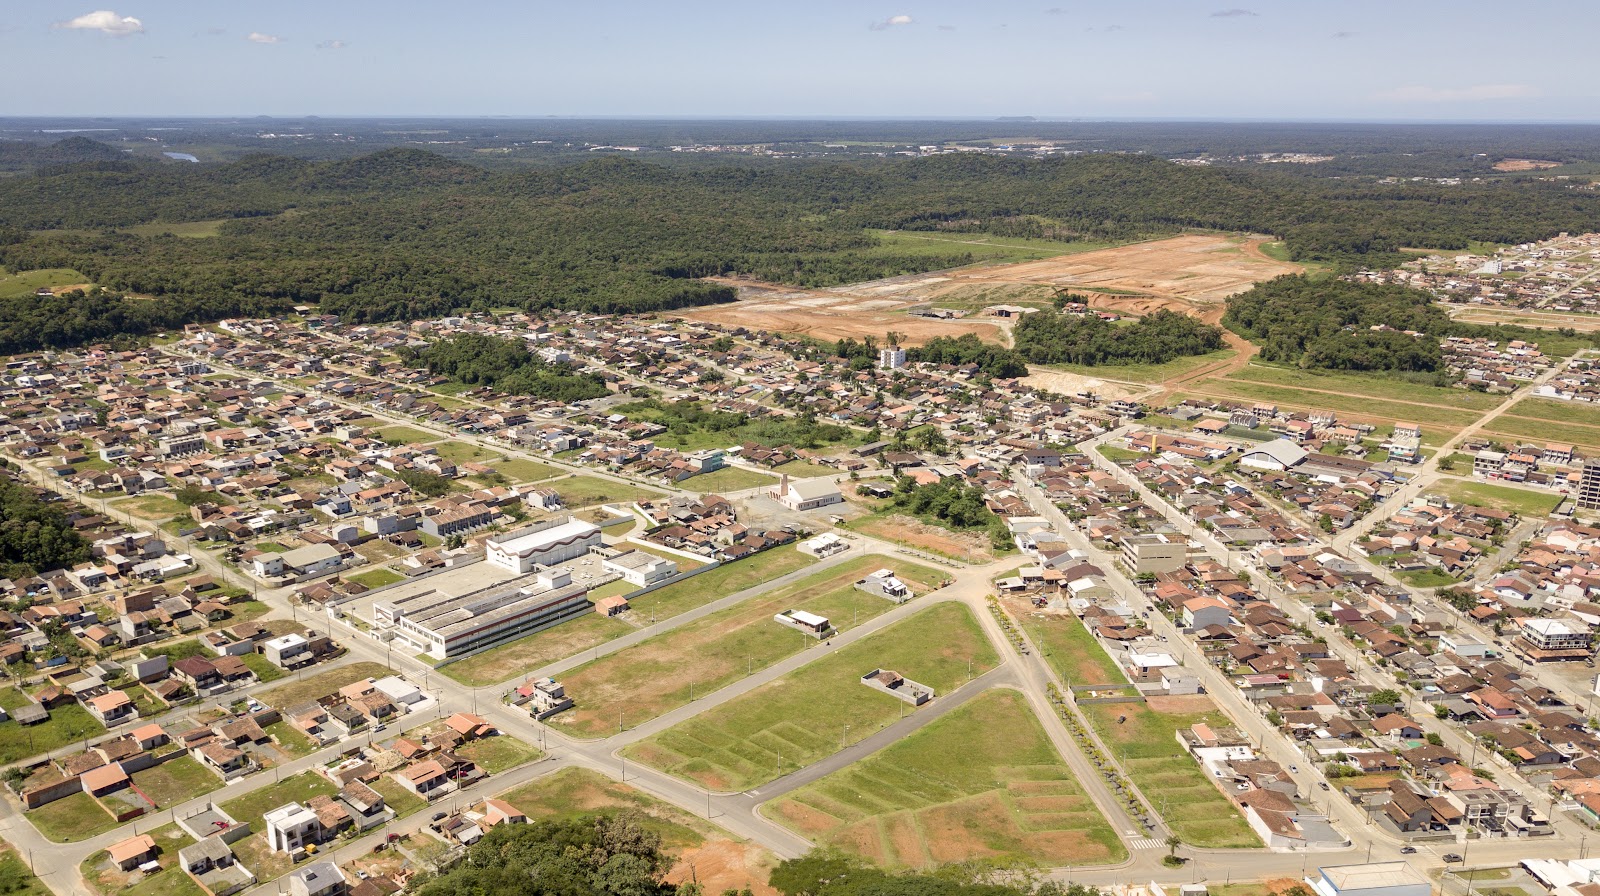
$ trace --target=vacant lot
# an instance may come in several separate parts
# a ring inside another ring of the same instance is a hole
[[[921,254],[944,256],[961,253],[971,254],[974,263],[1004,263],[1051,258],[1109,248],[1116,244],[1101,242],[1068,242],[1020,237],[1002,237],[981,233],[949,233],[941,232],[873,230],[880,240],[879,251],[898,255]]]
[[[278,709],[282,709],[332,693],[345,686],[359,680],[384,677],[392,674],[386,666],[373,662],[359,662],[326,671],[268,690],[257,695],[259,700]]]
[[[361,573],[343,576],[345,580],[359,584],[369,589],[374,589],[406,580],[404,576],[390,569],[382,567],[378,567]]]
[[[1428,490],[1428,494],[1439,494],[1451,501],[1509,511],[1525,517],[1537,517],[1548,516],[1562,500],[1562,495],[1530,489],[1484,483],[1463,479],[1442,479]]]
[[[568,508],[576,508],[609,503],[626,503],[660,497],[661,492],[607,479],[584,475],[578,475],[545,483],[541,487],[556,490]]]
[[[89,738],[96,738],[106,730],[82,705],[74,703],[60,706],[50,711],[47,722],[24,727],[10,718],[0,723],[0,763],[9,763]],[[10,710],[34,701],[13,687],[0,689],[0,707]]]
[[[757,488],[777,486],[778,480],[776,476],[761,472],[735,467],[727,467],[713,472],[695,476],[679,484],[681,487],[705,494],[717,494]]]
[[[1159,364],[1097,365],[1084,365],[1062,364],[1048,365],[1050,370],[1075,374],[1086,377],[1142,384],[1158,384],[1199,371],[1208,366],[1220,364],[1236,357],[1238,353],[1232,349],[1222,349],[1205,354],[1183,357]]]
[[[561,819],[631,810],[644,814],[646,827],[661,837],[664,849],[674,857],[676,863],[666,876],[673,883],[696,879],[706,892],[717,893],[749,887],[756,896],[775,896],[776,891],[765,884],[777,860],[770,853],[750,843],[735,840],[727,831],[626,785],[584,769],[568,768],[503,794],[501,798],[525,812],[531,820]]]
[[[1552,412],[1550,417],[1541,419],[1507,413],[1489,422],[1482,431],[1485,435],[1507,444],[1531,443],[1539,446],[1551,442],[1567,443],[1586,450],[1580,452],[1587,455],[1600,454],[1600,427],[1571,422],[1559,412]]]
[[[997,690],[980,697],[885,750],[767,805],[765,813],[805,836],[889,866],[925,867],[953,862],[989,860],[1046,866],[1114,863],[1126,857],[1125,849],[1057,754],[1019,693]]]
[[[498,774],[539,758],[542,754],[537,748],[508,735],[495,735],[462,745],[456,752],[460,755],[472,761],[491,774]]]
[[[189,756],[181,756],[132,775],[133,781],[160,810],[220,788],[223,783],[220,777],[206,769],[200,762]]]
[[[1096,684],[1125,684],[1127,679],[1088,629],[1075,617],[1067,613],[1037,613],[1027,600],[1019,598],[1005,600],[1008,609],[1023,627],[1027,635],[1036,642],[1043,656],[1068,687]]]
[[[403,425],[387,426],[377,431],[378,437],[387,442],[398,442],[406,444],[431,442],[440,438],[439,434]]]
[[[532,482],[541,481],[563,473],[564,471],[556,467],[530,460],[518,458],[507,458],[492,461],[490,465],[513,482]]]
[[[1180,713],[1158,712],[1143,703],[1087,704],[1080,708],[1108,748],[1115,752],[1123,767],[1175,834],[1187,844],[1205,847],[1255,847],[1261,844],[1230,801],[1214,785],[1204,770],[1176,742],[1175,731],[1200,723],[1229,724],[1219,711]]]
[[[1396,421],[1409,421],[1424,425],[1423,439],[1426,444],[1440,444],[1481,416],[1478,412],[1451,407],[1398,402],[1371,398],[1356,394],[1310,390],[1268,385],[1227,378],[1202,381],[1185,386],[1186,391],[1197,391],[1207,396],[1239,401],[1262,402],[1299,410],[1333,410],[1341,417],[1370,423],[1377,426],[1391,426]]]
[[[1003,324],[995,318],[974,317],[949,321],[910,316],[899,312],[912,305],[926,303],[928,296],[903,291],[918,286],[947,283],[949,278],[934,273],[824,290],[816,290],[739,280],[720,281],[737,289],[739,302],[699,308],[679,313],[687,319],[833,341],[848,337],[859,340],[868,336],[881,340],[888,330],[903,334],[901,345],[919,345],[939,336],[955,337],[970,332],[989,342],[1003,342]]]
[[[1295,369],[1254,363],[1229,375],[1228,379],[1392,400],[1488,411],[1504,403],[1506,396],[1409,382],[1395,377],[1370,374]]]
[[[578,706],[554,719],[576,734],[597,737],[617,732],[619,725],[637,724],[688,703],[692,695],[706,695],[742,677],[818,644],[814,639],[774,621],[773,615],[787,609],[800,609],[830,618],[842,630],[892,609],[892,603],[856,589],[853,583],[872,570],[888,565],[909,581],[927,583],[939,575],[932,570],[879,556],[867,556],[708,616],[691,625],[661,634],[563,674],[563,684]]]
[[[261,787],[247,794],[222,803],[221,808],[236,821],[249,824],[254,832],[263,832],[263,814],[292,802],[302,803],[316,796],[337,794],[339,788],[327,779],[312,771],[307,771],[273,784]]]
[[[855,742],[902,718],[911,708],[900,700],[861,684],[859,678],[876,668],[891,669],[944,695],[966,681],[969,667],[975,675],[992,667],[998,659],[970,613],[962,603],[937,604],[891,627],[631,747],[625,752],[637,760],[720,791],[744,790],[772,781],[789,769],[807,766],[837,751],[842,742]]]
[[[848,521],[845,525],[849,528],[880,539],[964,562],[981,564],[993,561],[996,557],[986,531],[964,532],[921,521],[913,517],[885,509]]]
[[[88,794],[81,792],[46,804],[28,812],[26,816],[47,839],[57,842],[81,841],[116,828],[119,823]]]
[[[156,521],[164,521],[175,516],[187,516],[189,512],[188,508],[174,499],[158,495],[148,495],[113,502],[111,506],[142,519]]]

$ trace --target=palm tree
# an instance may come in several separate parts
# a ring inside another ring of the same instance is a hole
[[[1176,858],[1176,851],[1182,844],[1181,838],[1174,834],[1169,834],[1165,841],[1165,845],[1169,848],[1169,858]]]

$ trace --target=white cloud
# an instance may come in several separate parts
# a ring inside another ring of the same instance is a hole
[[[870,30],[878,31],[900,26],[905,26],[913,24],[913,18],[909,15],[901,14],[889,17],[883,20],[874,22],[869,25]]]
[[[1377,99],[1393,102],[1453,102],[1495,100],[1532,97],[1538,95],[1538,91],[1530,85],[1520,84],[1486,84],[1455,88],[1444,88],[1416,85],[1397,88],[1377,93]]]
[[[319,42],[315,45],[317,49],[330,49],[337,50],[346,48],[348,45],[346,41],[337,39],[331,39]]]
[[[276,36],[259,32],[251,32],[246,39],[252,42],[264,44],[275,44],[280,42],[282,39]]]
[[[129,16],[121,16],[114,12],[106,10],[99,10],[82,15],[65,22],[56,23],[55,27],[76,30],[97,30],[103,33],[119,37],[127,36],[144,32],[144,28],[140,19]]]
[[[1220,18],[1255,17],[1260,14],[1249,9],[1237,8],[1230,8],[1211,13],[1211,17]]]

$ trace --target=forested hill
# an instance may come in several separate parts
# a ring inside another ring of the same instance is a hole
[[[970,261],[965,254],[898,254],[863,228],[938,229],[1065,239],[1128,239],[1192,228],[1263,231],[1283,237],[1295,257],[1358,265],[1387,265],[1398,246],[1462,247],[1467,240],[1518,241],[1600,228],[1600,195],[1532,177],[1448,186],[1325,180],[1268,171],[1185,167],[1144,156],[1103,153],[1036,160],[969,154],[846,163],[786,160],[722,167],[666,167],[609,156],[562,168],[494,172],[409,147],[325,163],[258,155],[225,165],[171,165],[123,159],[71,162],[0,180],[0,263],[12,269],[71,267],[114,292],[157,296],[160,304],[103,296],[53,302],[48,319],[34,300],[0,302],[0,351],[74,342],[235,314],[275,312],[305,301],[355,320],[403,319],[500,306],[622,312],[672,308],[731,300],[731,290],[698,278],[733,273],[813,287],[950,267]],[[134,225],[224,219],[219,235],[201,239],[131,232]]]

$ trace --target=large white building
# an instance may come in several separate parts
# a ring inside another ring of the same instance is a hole
[[[438,659],[446,659],[523,636],[592,612],[586,585],[572,583],[570,570],[541,568],[536,575],[454,597],[431,591],[390,601],[375,601],[373,608],[374,619],[395,638]]]
[[[678,573],[677,562],[639,550],[630,550],[602,560],[602,568],[620,575],[628,582],[643,588],[671,578]]]
[[[1431,882],[1403,861],[1321,867],[1317,877],[1306,879],[1319,896],[1429,896],[1432,892]]]
[[[594,525],[570,516],[543,521],[487,540],[486,560],[491,564],[521,574],[527,574],[538,566],[548,566],[583,556],[602,544],[600,529]]]
[[[777,500],[790,509],[800,511],[813,509],[841,502],[844,500],[836,484],[823,477],[812,479],[791,479],[785,474],[780,483]]]

